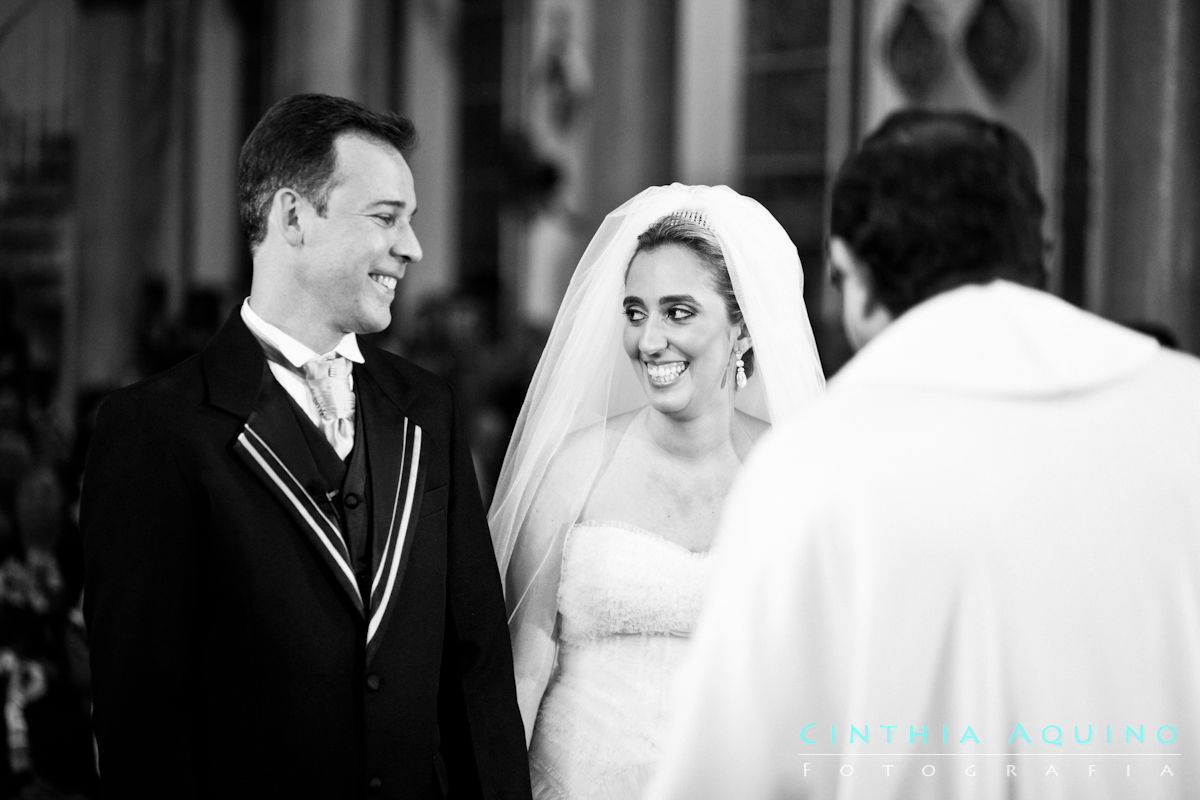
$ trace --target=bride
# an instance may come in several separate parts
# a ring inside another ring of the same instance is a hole
[[[646,189],[608,215],[588,247],[571,281],[527,396],[501,473],[489,519],[506,592],[519,700],[528,740],[535,798],[636,798],[649,781],[663,743],[672,677],[702,603],[721,503],[743,459],[769,425],[787,419],[823,388],[824,381],[802,297],[802,272],[794,245],[775,219],[758,203],[725,187],[675,185]]]

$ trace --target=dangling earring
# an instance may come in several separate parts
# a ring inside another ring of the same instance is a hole
[[[736,375],[735,379],[737,389],[741,389],[745,388],[747,381],[744,362],[742,356],[742,351],[736,350],[735,352],[736,360],[735,364],[736,368]]]

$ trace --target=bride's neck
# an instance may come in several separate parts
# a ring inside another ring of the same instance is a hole
[[[649,408],[644,421],[645,428],[651,442],[669,455],[685,460],[701,460],[723,449],[732,449],[733,441],[734,409],[730,407],[727,413],[714,413],[684,420],[673,418]]]

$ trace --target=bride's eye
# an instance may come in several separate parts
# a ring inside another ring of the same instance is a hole
[[[629,322],[634,324],[639,323],[646,318],[646,314],[644,310],[635,306],[627,306],[624,310],[624,314]]]
[[[673,321],[682,321],[695,316],[694,310],[684,306],[673,306],[667,312],[667,318]]]

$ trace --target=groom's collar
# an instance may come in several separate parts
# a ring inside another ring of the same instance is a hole
[[[310,361],[327,354],[316,352],[278,327],[263,319],[251,306],[249,298],[245,298],[241,306],[240,311],[241,318],[248,328],[258,339],[274,349],[292,366],[298,369]],[[355,363],[362,364],[364,359],[354,333],[347,333],[331,351]]]

